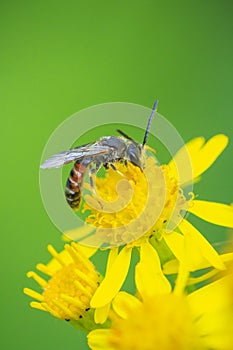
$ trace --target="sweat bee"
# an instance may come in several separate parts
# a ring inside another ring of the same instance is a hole
[[[59,168],[68,163],[75,162],[66,183],[65,194],[66,199],[71,208],[76,210],[80,207],[81,199],[81,192],[84,178],[88,169],[89,174],[90,184],[95,193],[94,186],[93,176],[97,173],[102,165],[107,170],[110,166],[113,170],[118,171],[114,163],[119,162],[124,162],[127,166],[127,162],[130,162],[141,169],[142,171],[145,166],[145,157],[144,150],[153,118],[158,104],[158,100],[156,100],[153,107],[147,126],[142,144],[135,141],[119,129],[117,132],[122,136],[106,136],[102,137],[97,141],[80,146],[54,155],[45,161],[41,166],[42,169],[51,168]]]

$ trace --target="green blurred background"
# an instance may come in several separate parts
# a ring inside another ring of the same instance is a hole
[[[2,131],[1,212],[2,216],[1,283],[1,346],[5,349],[52,349],[60,350],[87,349],[85,337],[66,323],[55,319],[44,313],[29,308],[29,298],[22,294],[23,286],[34,287],[33,282],[26,279],[26,272],[34,267],[37,262],[46,262],[49,256],[46,250],[47,243],[53,243],[58,249],[62,247],[60,234],[50,221],[41,202],[38,180],[40,159],[44,146],[53,130],[69,116],[83,108],[99,103],[115,101],[131,102],[151,107],[155,97],[160,99],[159,112],[171,121],[186,141],[195,136],[203,135],[207,138],[221,131],[231,137],[230,146],[205,175],[196,189],[201,198],[230,203],[232,199],[232,170],[233,106],[232,102],[233,74],[233,5],[231,1],[202,0],[192,1],[58,1],[17,1],[0,1],[1,59],[0,85]],[[214,235],[220,240],[226,236],[226,230],[201,222],[199,226],[212,241]]]

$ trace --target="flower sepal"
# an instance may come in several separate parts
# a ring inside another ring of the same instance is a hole
[[[84,316],[82,316],[77,320],[67,320],[69,319],[65,320],[68,321],[70,325],[71,325],[77,329],[80,330],[87,332],[89,332],[96,329],[104,328],[108,328],[111,326],[111,322],[108,318],[103,324],[96,324],[94,318],[94,314],[95,310],[93,309],[86,309],[85,312]]]

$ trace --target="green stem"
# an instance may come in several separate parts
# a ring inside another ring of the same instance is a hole
[[[162,265],[171,260],[175,258],[175,257],[167,245],[164,239],[157,233],[157,235],[155,232],[154,236],[149,239],[150,244],[155,248],[160,258],[161,263]]]

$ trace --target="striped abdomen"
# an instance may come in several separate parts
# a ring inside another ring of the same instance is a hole
[[[66,183],[65,195],[66,197],[67,202],[71,207],[73,209],[78,209],[80,205],[81,201],[81,194],[82,186],[86,171],[88,166],[90,162],[86,161],[88,160],[78,160],[74,165],[73,169],[71,171],[68,179]]]

